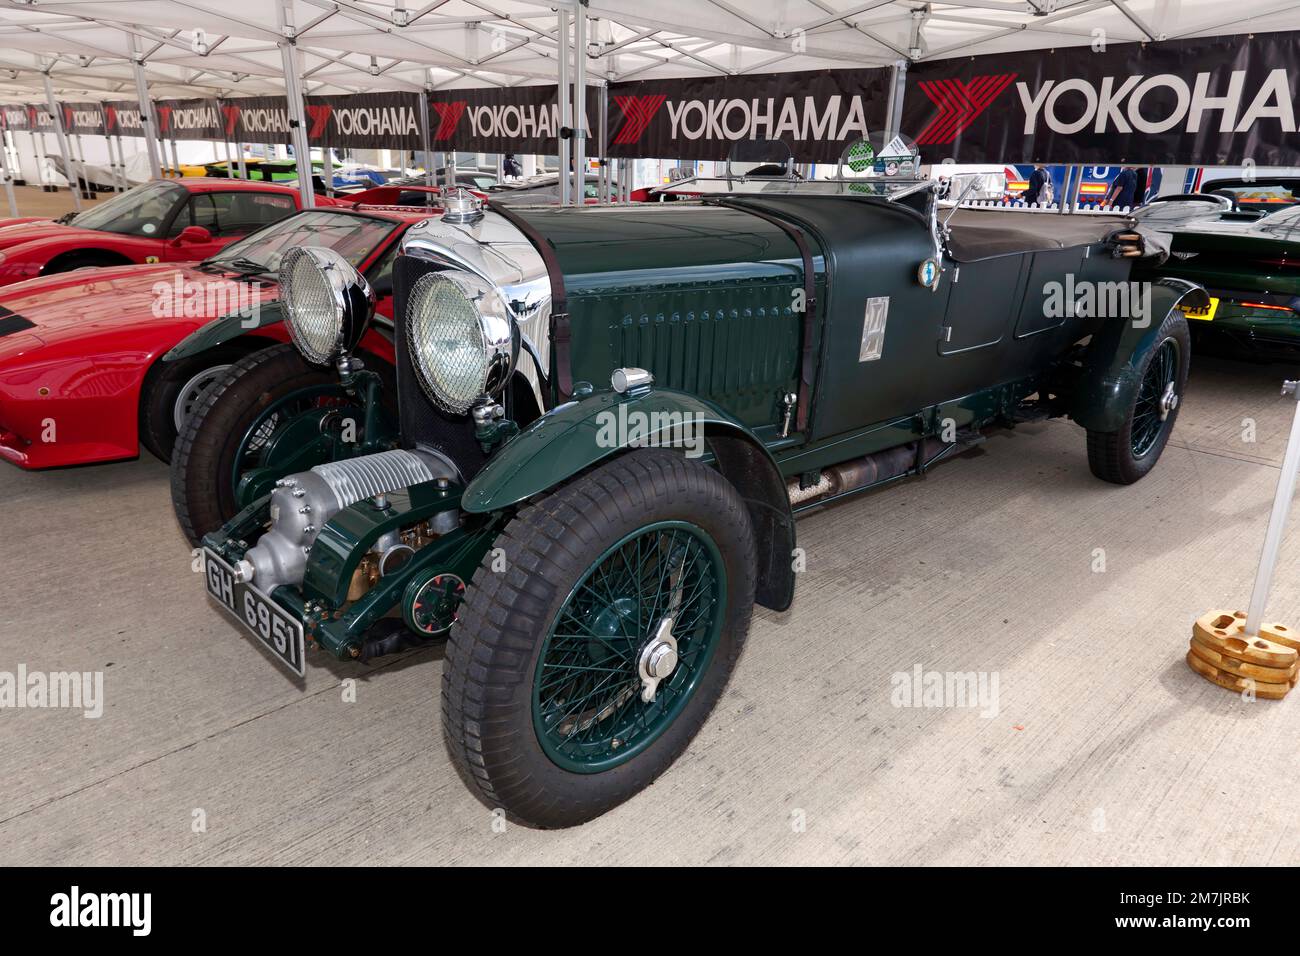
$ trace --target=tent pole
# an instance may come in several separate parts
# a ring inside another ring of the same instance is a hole
[[[586,61],[587,9],[585,0],[579,0],[574,9],[574,32],[572,49],[574,65],[573,80],[573,126],[574,130],[573,189],[573,204],[580,206],[585,204],[586,157],[586,131],[587,127],[586,104]]]
[[[4,188],[11,217],[17,218],[19,213],[11,175],[9,171],[7,131],[0,130],[0,177],[3,181]]]
[[[126,172],[126,163],[123,140],[120,135],[114,137],[118,157],[117,182],[117,187],[119,192],[125,192],[129,187]]]
[[[134,74],[142,121],[142,126],[152,179],[161,179],[163,174],[156,138],[157,134],[157,125],[152,103],[149,97],[147,82],[144,69],[144,58],[140,51],[138,37],[133,33],[129,35]]]
[[[886,143],[894,138],[901,131],[902,112],[908,65],[908,61],[899,59],[895,61],[892,66],[888,100],[886,110]]]
[[[562,6],[557,9],[558,29],[558,51],[557,55],[558,67],[558,93],[561,131],[570,127],[569,78],[569,21],[567,8]],[[571,140],[560,134],[558,138],[558,168],[559,201],[561,206],[568,206],[570,199],[570,178]]]
[[[306,118],[299,66],[294,39],[295,31],[292,0],[279,0],[276,6],[279,31],[286,39],[279,41],[293,145],[295,154],[302,209],[314,208],[314,196],[312,178],[312,165],[307,132]]]
[[[600,172],[599,182],[600,188],[600,202],[606,204],[611,201],[610,187],[611,179],[608,158],[608,82],[604,81],[599,88],[599,126],[598,141]]]
[[[68,137],[64,128],[62,115],[55,97],[52,81],[49,72],[44,72],[43,77],[48,107],[53,117],[56,137],[62,157],[64,172],[72,195],[74,208],[77,213],[82,211],[80,186],[74,168]]]
[[[435,185],[435,169],[433,157],[430,151],[431,140],[429,108],[429,95],[432,91],[431,84],[426,83],[423,91],[420,95],[420,130],[422,161],[425,171],[425,185],[431,187]]]

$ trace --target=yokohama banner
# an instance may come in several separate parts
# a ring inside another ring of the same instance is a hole
[[[34,132],[55,134],[57,130],[55,115],[50,111],[47,103],[28,104],[29,128]]]
[[[224,135],[224,121],[219,102],[214,99],[200,98],[196,99],[162,100],[155,101],[154,108],[158,120],[159,134],[162,138],[177,140],[221,140]]]
[[[797,162],[837,161],[846,147],[872,131],[879,132],[886,122],[890,69],[877,68],[647,81],[610,84],[609,155],[613,157],[657,157],[706,160],[726,159],[736,141],[780,139],[789,145]]]
[[[373,92],[350,95],[307,98],[308,136],[312,145],[336,147],[377,148],[408,150],[421,148],[420,92]]]
[[[222,136],[233,142],[291,145],[292,135],[287,100],[284,96],[258,96],[219,100],[219,106],[223,119]]]
[[[1143,44],[1112,44],[1103,53],[1080,47],[925,62],[910,67],[901,130],[915,139],[925,161],[1095,163],[1237,165],[1249,160],[1260,166],[1300,164],[1300,145],[1297,141],[1297,94],[1300,84],[1300,33],[1268,33]]]
[[[70,134],[102,135],[105,130],[103,112],[99,103],[91,102],[77,102],[75,103],[60,103],[65,131]]]
[[[431,147],[436,150],[453,149],[492,153],[526,153],[555,154],[558,150],[560,119],[557,85],[539,85],[503,88],[446,90],[430,94]],[[598,153],[599,111],[599,94],[597,89],[589,87],[587,99],[587,154],[594,157]]]
[[[105,123],[106,135],[143,138],[145,134],[145,118],[140,108],[139,102],[135,100],[111,101],[102,104]]]
[[[29,112],[25,105],[16,104],[0,105],[0,128],[12,131],[29,131],[31,127]]]

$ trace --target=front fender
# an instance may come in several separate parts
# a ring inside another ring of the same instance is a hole
[[[1208,305],[1208,295],[1202,287],[1187,280],[1165,277],[1151,282],[1149,322],[1139,327],[1130,319],[1112,319],[1095,334],[1087,349],[1078,390],[1073,399],[1070,415],[1079,424],[1090,431],[1109,432],[1117,431],[1126,419],[1134,391],[1140,383],[1140,370],[1145,357],[1157,343],[1157,336],[1166,319],[1183,302],[1198,306]]]
[[[278,324],[284,319],[278,300],[263,306],[253,315],[236,312],[205,324],[191,333],[163,356],[161,361],[168,362],[191,357],[256,329]]]
[[[626,448],[654,445],[712,452],[714,464],[744,498],[753,523],[756,544],[757,602],[776,611],[785,610],[792,602],[794,581],[792,553],[795,545],[794,521],[780,469],[765,445],[748,428],[714,404],[684,392],[657,388],[633,397],[608,390],[565,403],[543,415],[497,452],[469,483],[462,496],[462,509],[471,513],[486,513],[513,506],[532,496],[556,488],[583,471]]]

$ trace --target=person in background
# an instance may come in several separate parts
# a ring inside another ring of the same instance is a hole
[[[522,174],[522,166],[513,154],[506,154],[503,160],[503,171],[506,177],[513,178],[519,178]]]
[[[1050,174],[1042,163],[1035,163],[1029,178],[1027,187],[1021,197],[1026,204],[1034,204],[1042,201],[1044,189],[1050,179]]]
[[[1107,203],[1113,207],[1131,207],[1134,202],[1137,184],[1137,176],[1133,167],[1127,166],[1122,168],[1112,183],[1107,195]]]

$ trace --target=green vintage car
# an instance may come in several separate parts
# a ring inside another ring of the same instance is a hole
[[[447,197],[444,216],[411,227],[394,268],[397,430],[382,427],[380,377],[351,353],[371,314],[365,280],[328,250],[300,249],[282,263],[282,303],[298,356],[293,374],[238,367],[201,399],[185,440],[237,445],[240,511],[202,537],[207,592],[278,661],[300,676],[312,651],[363,661],[424,640],[447,639],[441,721],[450,753],[487,802],[537,827],[573,826],[607,811],[653,781],[687,746],[719,699],[746,641],[753,605],[788,609],[803,560],[796,541],[796,516],[926,470],[981,438],[981,430],[1049,416],[1070,416],[1087,430],[1087,459],[1097,477],[1120,485],[1140,479],[1157,461],[1174,426],[1188,365],[1187,323],[1178,305],[1204,302],[1194,283],[1167,279],[1137,291],[1130,309],[1094,309],[1087,300],[1123,289],[1146,242],[1125,220],[939,209],[931,181],[893,181],[868,189],[846,182],[786,183],[705,202],[570,208],[481,205],[466,193]],[[255,407],[238,434],[205,434],[206,422],[228,401]],[[172,472],[182,484],[214,477],[189,475],[179,455]]]
[[[1293,362],[1300,358],[1300,205],[1280,203],[1270,212],[1257,205],[1248,209],[1228,197],[1214,193],[1165,197],[1135,212],[1135,217],[1146,228],[1168,232],[1170,254],[1167,261],[1144,263],[1137,274],[1142,278],[1175,277],[1204,284],[1210,301],[1202,308],[1188,308],[1194,349],[1246,359]]]

